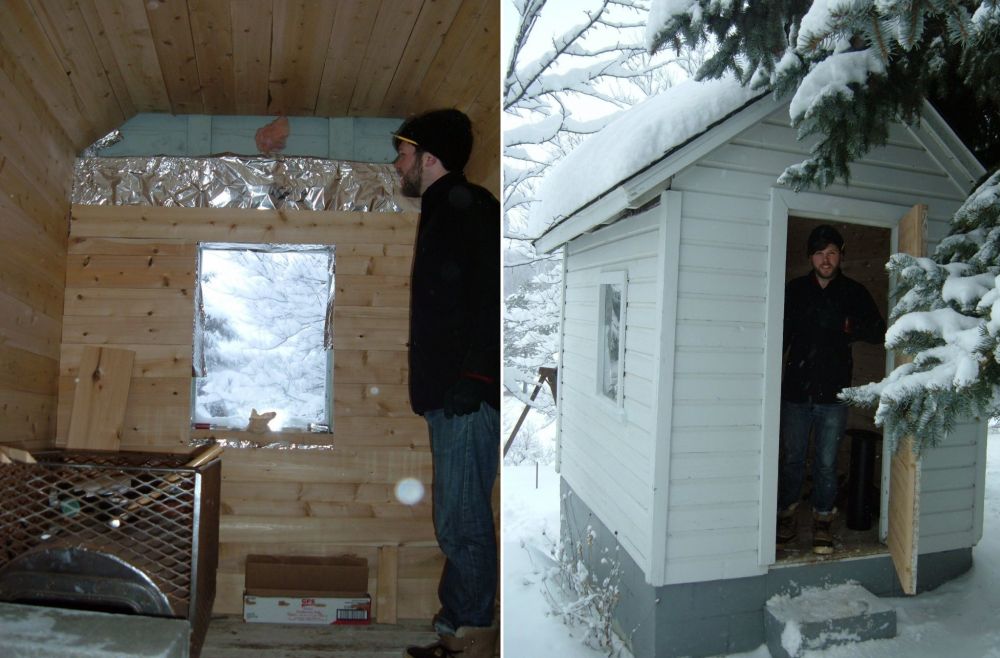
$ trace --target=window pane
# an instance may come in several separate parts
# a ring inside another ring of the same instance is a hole
[[[602,346],[600,375],[601,379],[601,390],[605,396],[612,400],[618,400],[620,344],[620,329],[622,286],[614,284],[602,284],[601,291],[602,310],[601,323],[601,338]]]
[[[315,250],[273,251],[250,249],[217,249],[202,247],[199,280],[203,311],[201,331],[205,376],[196,379],[194,421],[232,428],[246,428],[252,408],[261,413],[275,411],[278,415],[268,426],[273,430],[283,428],[306,428],[311,424],[329,425],[327,396],[329,364],[323,338],[331,280],[332,247],[320,247]]]

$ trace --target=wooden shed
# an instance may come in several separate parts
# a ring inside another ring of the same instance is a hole
[[[120,449],[187,453],[191,439],[213,437],[212,431],[191,429],[192,329],[197,242],[334,243],[338,249],[333,434],[285,433],[274,438],[293,444],[326,444],[326,450],[228,449],[223,458],[219,563],[215,613],[241,613],[245,558],[250,553],[320,555],[351,553],[368,558],[377,620],[429,619],[438,607],[436,588],[443,560],[435,544],[429,499],[408,507],[393,496],[394,483],[409,475],[429,485],[432,473],[426,423],[408,410],[406,365],[409,259],[418,214],[412,211],[368,215],[358,212],[71,206],[74,162],[83,149],[139,114],[397,119],[436,107],[458,107],[473,119],[476,143],[466,176],[499,193],[499,4],[491,0],[129,0],[14,0],[0,4],[0,214],[3,226],[0,295],[0,444],[37,451],[64,445],[82,351],[85,346],[124,347],[136,352]]]
[[[633,109],[576,149],[543,183],[538,220],[552,223],[535,245],[544,252],[563,249],[564,262],[557,458],[564,492],[563,539],[575,542],[592,526],[601,550],[588,549],[585,555],[621,557],[620,596],[614,623],[637,656],[709,655],[750,650],[764,641],[763,605],[770,596],[814,584],[858,581],[880,596],[930,588],[968,569],[982,532],[985,472],[986,419],[970,420],[918,462],[897,463],[877,435],[876,471],[870,483],[876,519],[865,532],[837,526],[837,550],[830,559],[814,556],[805,542],[801,550],[776,552],[775,536],[783,305],[786,280],[809,270],[805,236],[819,222],[835,224],[847,238],[844,272],[866,284],[887,317],[891,287],[883,267],[891,253],[933,245],[946,234],[948,222],[984,170],[929,104],[919,125],[893,124],[888,142],[852,165],[850,183],[797,193],[775,182],[786,167],[806,159],[810,149],[789,125],[788,103],[738,90],[733,82],[684,83]],[[878,346],[855,346],[855,383],[881,379],[894,359]],[[871,414],[854,413],[847,433],[871,437]],[[844,437],[841,495],[848,493],[851,440]],[[601,175],[602,166],[615,172],[588,188],[578,182]]]

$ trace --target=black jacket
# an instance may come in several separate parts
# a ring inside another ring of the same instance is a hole
[[[469,183],[461,173],[451,172],[436,181],[422,195],[420,220],[416,239],[411,284],[409,363],[410,400],[413,411],[418,414],[443,407],[444,394],[463,376],[481,383],[483,400],[498,410],[500,394],[500,205],[491,193],[482,187]]]
[[[884,340],[886,325],[870,294],[863,285],[839,273],[825,288],[821,287],[814,272],[795,279],[786,284],[784,326],[784,348],[787,354],[782,383],[782,399],[793,402],[835,403],[839,401],[836,396],[844,388],[850,386],[852,373],[852,353],[850,344],[857,340],[878,344]]]

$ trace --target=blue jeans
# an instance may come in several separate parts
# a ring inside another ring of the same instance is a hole
[[[442,410],[433,410],[423,414],[429,426],[434,470],[433,487],[434,524],[437,541],[446,559],[438,591],[442,607],[438,615],[440,627],[456,629],[462,626],[492,626],[497,585],[498,557],[492,505],[492,494],[498,466],[500,444],[498,411],[483,402],[477,412],[446,418]]]
[[[833,510],[837,492],[837,459],[839,443],[847,426],[848,407],[847,403],[821,404],[788,402],[783,400],[781,404],[781,459],[779,476],[778,511],[786,510],[800,499],[805,473],[806,460],[811,430],[815,443],[812,474],[813,484],[811,503],[816,513],[827,513]]]

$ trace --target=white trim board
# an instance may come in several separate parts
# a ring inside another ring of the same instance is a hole
[[[651,526],[650,568],[647,578],[650,585],[659,586],[667,584],[667,555],[670,473],[675,372],[676,324],[679,278],[680,244],[683,192],[663,191],[659,211],[663,218],[659,243],[659,289],[658,298],[660,322],[660,331],[657,360],[654,368],[656,392],[654,398],[657,404],[653,432],[653,490],[650,508]]]
[[[968,195],[973,184],[986,173],[985,169],[965,146],[951,128],[937,112],[929,102],[925,99],[920,122],[914,125],[905,125],[908,130],[927,150],[934,159],[950,176],[961,194]]]

